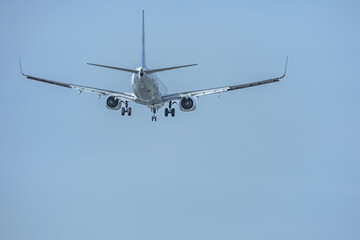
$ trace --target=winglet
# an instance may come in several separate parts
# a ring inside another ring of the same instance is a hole
[[[287,68],[288,61],[288,57],[287,55],[286,61],[284,74],[280,77],[278,78],[280,79],[285,77],[286,76]]]
[[[23,76],[27,76],[23,73],[22,67],[20,55],[18,56],[19,60],[20,71]]]

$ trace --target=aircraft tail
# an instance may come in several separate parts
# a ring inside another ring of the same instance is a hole
[[[141,67],[144,67],[146,70],[143,71],[148,74],[165,71],[181,68],[193,66],[197,65],[198,64],[193,64],[185,65],[170,67],[154,69],[146,69],[145,52],[145,29],[144,14],[144,10],[142,10],[142,43],[141,62]],[[105,65],[96,64],[92,63],[87,63],[90,65],[118,70],[132,73],[136,73],[135,74],[139,72],[140,71],[136,70],[125,68],[111,66]]]
[[[141,63],[141,67],[146,67],[145,54],[145,33],[144,18],[144,9],[142,12],[142,48]]]

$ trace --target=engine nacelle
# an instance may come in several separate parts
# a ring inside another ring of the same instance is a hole
[[[186,112],[194,111],[196,109],[197,103],[196,99],[192,97],[185,97],[181,99],[179,105],[180,110]]]
[[[121,108],[122,102],[118,99],[112,96],[111,96],[107,98],[106,102],[106,106],[108,109],[115,110],[119,110]]]

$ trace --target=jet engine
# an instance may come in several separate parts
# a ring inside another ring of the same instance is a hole
[[[196,99],[195,99],[192,97],[185,97],[180,100],[180,102],[179,107],[181,111],[187,112],[194,111],[196,108],[197,103]]]
[[[106,105],[107,108],[113,110],[118,110],[120,109],[122,104],[121,105],[121,101],[113,96],[111,96],[107,98]]]

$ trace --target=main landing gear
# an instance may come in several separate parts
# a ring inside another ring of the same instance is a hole
[[[170,101],[169,104],[169,108],[165,108],[165,117],[168,117],[169,112],[173,118],[175,115],[175,108],[172,108],[172,103],[174,102]]]
[[[165,117],[169,117],[168,116],[170,113],[173,118],[175,115],[175,110],[176,109],[172,108],[172,104],[177,102],[174,102],[170,101],[169,103],[169,107],[167,108],[165,108]],[[152,119],[152,121],[157,121],[157,118],[156,114],[157,110],[154,106],[152,109],[153,114]]]
[[[128,115],[129,116],[131,116],[131,107],[128,107],[128,101],[125,101],[125,107],[122,107],[121,110],[121,115],[124,116],[126,112]]]

